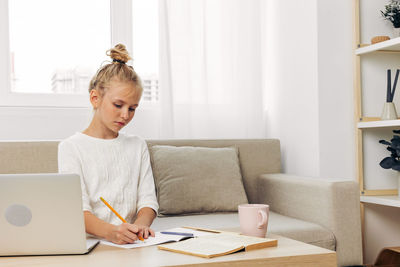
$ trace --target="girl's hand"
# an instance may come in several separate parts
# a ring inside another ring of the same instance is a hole
[[[137,240],[139,239],[138,236],[141,229],[136,225],[127,223],[122,223],[124,224],[116,225],[112,225],[106,236],[107,240],[120,245],[124,244],[133,243]]]
[[[154,237],[155,236],[155,232],[148,226],[144,225],[134,224],[132,224],[138,227],[139,231],[137,235],[143,237],[145,239],[146,239],[150,236]]]

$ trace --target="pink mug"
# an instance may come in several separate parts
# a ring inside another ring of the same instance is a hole
[[[242,204],[238,206],[239,219],[240,223],[241,234],[246,235],[260,237],[265,237],[267,231],[269,212],[269,205],[263,204]]]

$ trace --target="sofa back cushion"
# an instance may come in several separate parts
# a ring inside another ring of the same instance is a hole
[[[159,205],[159,214],[166,215],[171,215],[191,213],[228,212],[237,211],[238,204],[248,203],[242,180],[239,164],[238,153],[236,147],[214,148],[197,147],[185,146],[181,147],[156,145],[150,147],[151,161]]]
[[[58,145],[58,141],[14,141],[10,142],[4,141],[0,141],[0,173],[6,174],[27,173],[54,173],[58,172],[58,162],[57,157]]]
[[[257,178],[260,174],[271,173],[279,173],[281,168],[281,163],[280,144],[278,139],[232,139],[228,140],[147,140],[148,146],[155,145],[188,146],[207,147],[225,147],[234,146],[238,148],[239,152],[239,159],[244,185],[249,202],[254,203],[258,202],[257,197]],[[0,173],[49,173],[58,171],[57,160],[57,155],[58,141],[0,141]]]

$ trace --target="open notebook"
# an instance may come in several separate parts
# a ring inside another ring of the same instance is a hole
[[[244,250],[246,251],[277,246],[277,240],[275,239],[246,236],[235,233],[222,232],[218,234],[209,235],[178,242],[168,244],[158,245],[159,249],[201,257],[210,258],[225,255]]]
[[[101,244],[129,249],[149,246],[161,244],[170,242],[174,242],[184,240],[192,237],[187,236],[172,234],[163,234],[163,231],[155,233],[155,237],[151,237],[151,236],[143,241],[139,240],[132,244],[117,245],[111,242],[105,240],[101,240]],[[186,233],[191,234],[195,237],[205,236],[214,234],[215,232],[206,231],[202,231],[194,229],[182,228],[173,228],[171,229],[165,230],[165,232]]]

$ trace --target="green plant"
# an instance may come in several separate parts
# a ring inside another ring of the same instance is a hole
[[[384,140],[379,140],[379,143],[383,144],[388,146],[387,149],[391,154],[389,157],[385,157],[379,164],[382,168],[387,169],[392,169],[398,171],[400,171],[400,134],[400,130],[393,130],[393,133],[396,133],[390,141],[391,142]]]
[[[383,12],[381,9],[381,13],[383,17],[387,20],[388,20],[393,23],[394,28],[399,28],[400,26],[400,0],[390,0],[390,2],[389,3],[385,5],[385,9]]]

